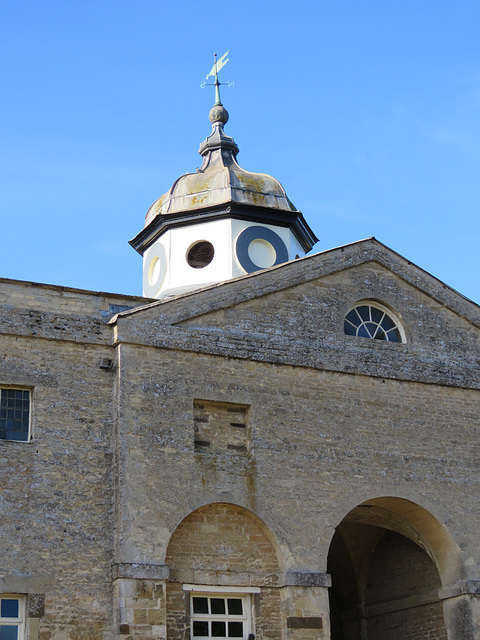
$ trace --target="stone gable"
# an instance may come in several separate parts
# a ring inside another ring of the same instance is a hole
[[[480,334],[477,317],[478,307],[425,274],[420,282],[416,267],[406,265],[392,252],[379,248],[391,260],[388,267],[376,260],[358,260],[359,247],[349,249],[356,255],[358,264],[346,264],[341,251],[337,250],[336,270],[331,269],[324,275],[318,275],[322,256],[314,256],[238,281],[244,291],[226,304],[222,287],[230,288],[230,283],[161,303],[154,303],[116,317],[116,341],[191,351],[284,364],[466,387],[479,388]],[[362,300],[377,301],[389,308],[398,318],[405,332],[405,344],[396,344],[344,335],[344,318],[353,305]],[[279,287],[272,291],[268,281],[274,275],[283,277]],[[251,283],[256,280],[258,285],[253,292]],[[302,268],[302,279],[297,273]]]

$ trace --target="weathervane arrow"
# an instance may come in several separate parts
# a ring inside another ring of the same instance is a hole
[[[225,66],[229,59],[225,59],[229,52],[227,49],[227,52],[217,60],[217,53],[214,54],[214,64],[206,79],[210,77],[214,77],[215,81],[212,83],[206,83],[205,81],[200,84],[203,89],[206,86],[215,86],[215,105],[221,105],[220,94],[220,86],[222,85],[233,86],[233,82],[224,83],[220,83],[218,79],[218,72]]]
[[[215,62],[211,70],[207,76],[206,77],[207,80],[210,76],[215,77],[216,82],[218,80],[217,75],[219,71],[223,68],[229,60],[230,59],[225,59],[229,52],[229,50],[227,50],[227,52],[217,61],[216,57],[217,55],[216,53],[214,54],[215,58]]]

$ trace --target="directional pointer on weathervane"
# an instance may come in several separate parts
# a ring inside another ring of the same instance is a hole
[[[202,89],[206,86],[215,86],[215,105],[222,105],[220,97],[220,86],[225,85],[229,87],[233,87],[234,85],[233,81],[225,83],[219,82],[218,77],[218,72],[225,66],[229,59],[225,59],[229,52],[228,50],[222,57],[217,60],[217,53],[214,54],[214,64],[206,79],[213,76],[215,80],[214,83],[208,83],[204,81],[200,84]]]

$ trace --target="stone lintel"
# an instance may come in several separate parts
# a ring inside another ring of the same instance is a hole
[[[155,580],[165,580],[169,578],[170,570],[167,565],[159,565],[144,563],[117,563],[112,566],[112,571],[113,579],[133,579],[146,580],[150,579]]]
[[[331,587],[331,577],[328,573],[319,571],[302,571],[288,570],[285,575],[285,586],[295,586],[318,587]]]
[[[3,578],[0,578],[0,593],[6,593],[43,594],[50,593],[55,590],[55,582],[51,576],[39,575],[41,574],[33,576],[16,576],[8,575]]]

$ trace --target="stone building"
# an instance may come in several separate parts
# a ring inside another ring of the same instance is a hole
[[[131,243],[144,256],[144,297],[132,297],[3,279],[0,283],[0,537],[0,640],[180,640],[212,638],[275,640],[451,640],[480,638],[479,437],[480,308],[373,238],[305,257],[317,238],[273,177],[245,172],[236,162],[237,144],[223,132],[228,115],[220,103],[211,112],[213,131],[200,148],[204,163],[198,173],[184,175],[149,210],[144,228]]]

